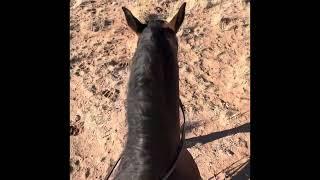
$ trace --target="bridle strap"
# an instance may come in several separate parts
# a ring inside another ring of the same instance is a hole
[[[110,177],[112,173],[117,166],[122,157],[122,155],[120,155],[120,156],[113,167],[112,168],[111,170],[106,177],[105,180],[109,180]]]
[[[185,143],[185,110],[180,98],[179,99],[179,105],[182,111],[183,117],[183,123],[181,133],[181,138],[179,143],[178,148],[177,154],[170,168],[164,176],[165,177],[159,178],[162,180],[167,180],[170,176],[175,168],[178,160],[179,158]],[[112,173],[117,166],[122,157],[122,154],[118,159],[115,164],[112,168],[111,170],[106,177],[105,180],[109,180],[110,177]]]
[[[163,178],[160,179],[163,180],[167,180],[172,173],[176,166],[177,162],[179,158],[185,143],[185,110],[180,98],[179,97],[179,102],[181,110],[182,110],[183,118],[183,123],[181,133],[181,139],[179,144],[177,153],[178,153],[175,158],[172,165],[171,165],[169,170]]]

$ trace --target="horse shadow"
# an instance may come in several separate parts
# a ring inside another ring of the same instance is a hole
[[[195,137],[187,139],[186,140],[186,147],[189,148],[190,148],[199,143],[202,145],[216,140],[224,137],[239,133],[248,132],[250,132],[250,123],[246,123],[242,125],[235,128],[230,129],[222,131],[212,133],[207,135]]]
[[[250,122],[249,122],[234,128],[222,131],[212,133],[207,135],[195,137],[187,139],[186,140],[186,148],[190,148],[194,146],[199,143],[201,144],[205,144],[216,140],[221,138],[239,133],[250,132]],[[246,162],[236,167],[226,171],[225,173],[226,173],[228,177],[231,177],[231,180],[249,180],[250,178],[250,160],[249,158]],[[186,126],[189,132],[190,131],[194,128],[200,126],[200,124],[199,123],[195,123],[188,126]]]

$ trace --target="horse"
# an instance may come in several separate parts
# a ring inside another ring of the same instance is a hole
[[[158,19],[149,20],[145,24],[140,22],[126,7],[122,7],[127,24],[135,33],[138,37],[137,47],[131,62],[127,96],[127,105],[126,110],[127,114],[128,132],[127,140],[117,169],[113,177],[120,180],[157,180],[161,179],[176,180],[197,180],[201,179],[199,170],[190,152],[183,146],[181,146],[180,134],[179,109],[180,105],[179,90],[179,73],[177,56],[178,48],[178,41],[176,35],[184,19],[186,3],[183,3],[179,9],[178,13],[174,16],[170,22]]]

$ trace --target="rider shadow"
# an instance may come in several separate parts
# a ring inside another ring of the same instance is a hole
[[[221,180],[227,178],[233,180],[249,180],[250,178],[250,158],[243,163],[239,164],[235,166],[234,165],[234,164],[231,165],[222,171],[217,174],[224,173],[220,176],[220,178],[218,174],[218,176],[214,176],[208,179],[209,180]]]
[[[218,132],[215,132],[207,135],[195,137],[187,139],[186,140],[186,147],[189,148],[190,148],[199,143],[201,144],[205,144],[209,142],[211,142],[224,137],[239,133],[248,132],[250,132],[250,123],[246,123],[242,125],[235,128],[230,129]]]
[[[249,180],[250,178],[250,160],[248,160],[245,164],[245,165],[240,171],[235,174],[231,176],[231,180]]]

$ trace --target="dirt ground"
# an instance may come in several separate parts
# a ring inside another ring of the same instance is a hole
[[[127,129],[124,106],[126,95],[130,61],[136,48],[137,38],[127,25],[121,7],[125,6],[132,11],[142,22],[147,13],[160,13],[165,19],[170,20],[183,2],[187,2],[185,21],[177,34],[179,42],[179,50],[178,54],[180,79],[180,97],[185,106],[188,120],[186,136],[188,149],[196,161],[203,179],[249,179],[250,155],[250,6],[249,0],[194,0],[178,1],[172,0],[128,1],[120,0],[116,1],[102,0],[71,0],[70,8],[70,36],[71,40],[70,71],[70,124],[71,128],[70,137],[70,176],[73,180],[96,179],[104,179],[110,167],[119,156],[123,149],[126,137]]]

